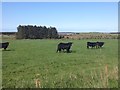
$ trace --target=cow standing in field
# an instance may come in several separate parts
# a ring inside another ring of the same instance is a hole
[[[95,42],[87,42],[87,48],[92,47],[93,48],[97,47],[97,43]]]
[[[4,43],[0,43],[0,48],[4,48],[5,51],[7,47],[8,47],[9,43],[10,42],[2,42]]]
[[[104,43],[105,42],[97,42],[97,47],[99,48],[103,47]]]
[[[63,51],[66,50],[68,54],[70,51],[70,49],[72,45],[72,42],[67,42],[69,43],[59,43],[57,49],[57,53],[59,51],[60,53],[62,49]]]

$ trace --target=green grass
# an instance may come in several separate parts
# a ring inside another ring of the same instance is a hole
[[[8,50],[9,51],[2,51],[2,84],[3,88],[36,88],[35,81],[36,79],[40,80],[40,87],[43,88],[95,88],[101,88],[110,87],[108,88],[118,87],[118,82],[117,84],[118,78],[117,74],[118,72],[118,40],[109,39],[95,40],[97,39],[94,40],[9,40],[10,44]],[[69,42],[67,41],[72,41],[73,43],[72,49],[72,53],[56,53],[57,44],[60,42]],[[105,42],[105,46],[101,49],[87,49],[86,46],[86,42],[88,41],[103,41]],[[105,68],[107,64],[108,68],[108,70],[106,74]]]

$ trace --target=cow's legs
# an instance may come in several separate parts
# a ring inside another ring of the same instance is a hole
[[[61,52],[61,49],[57,49],[56,54],[58,51]]]
[[[61,52],[61,49],[59,49],[59,52]]]
[[[69,47],[67,50],[66,48],[68,54],[70,51]]]
[[[6,47],[3,49],[6,50]]]
[[[88,50],[89,48],[89,46],[87,45]]]

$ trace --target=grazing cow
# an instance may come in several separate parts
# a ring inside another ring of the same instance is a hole
[[[69,43],[59,43],[57,49],[57,53],[59,51],[60,53],[62,49],[64,52],[65,48],[68,54],[70,51],[71,45],[72,47],[72,42],[67,42]]]
[[[9,43],[10,42],[2,42],[4,43],[0,43],[0,48],[4,48],[5,51],[7,47],[8,47]]]
[[[95,42],[87,42],[87,48],[91,47],[94,48],[92,47],[97,47],[97,43]]]
[[[98,49],[99,48],[101,48],[104,44],[104,42],[97,42]]]

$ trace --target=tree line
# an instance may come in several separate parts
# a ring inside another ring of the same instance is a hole
[[[23,26],[19,25],[17,28],[17,32],[18,31],[16,35],[16,38],[19,39],[48,39],[46,38],[51,39],[57,39],[59,36],[56,28],[54,27],[48,27],[48,28],[45,26],[35,26],[37,25],[33,26],[31,25]]]

